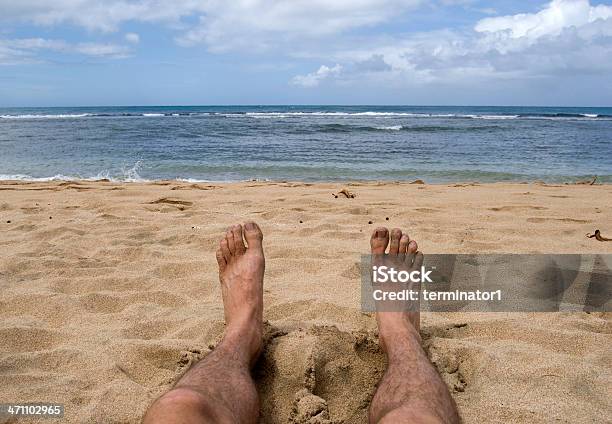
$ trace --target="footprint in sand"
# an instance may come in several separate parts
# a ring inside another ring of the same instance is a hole
[[[254,371],[256,380],[262,401],[262,418],[265,422],[320,423],[351,421],[360,422],[367,422],[367,411],[376,386],[385,368],[385,359],[373,335],[366,333],[352,333],[339,330],[335,327],[314,326],[307,330],[297,329],[286,334],[281,332],[268,343]],[[354,387],[364,388],[358,393],[354,392]]]
[[[527,218],[527,222],[534,223],[543,223],[549,221],[565,222],[570,223],[578,223],[585,224],[583,223],[588,223],[591,221],[587,220],[570,218],[555,218],[549,217],[551,218],[537,217]]]
[[[548,209],[548,208],[540,206],[524,205],[508,205],[510,206],[506,206],[489,208],[487,209],[489,210],[497,212],[506,212],[518,210],[544,210]]]
[[[150,202],[147,204],[156,205],[167,205],[172,206],[181,211],[193,206],[193,202],[172,197],[165,197]]]

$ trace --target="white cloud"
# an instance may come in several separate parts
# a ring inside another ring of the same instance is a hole
[[[348,48],[329,51],[320,59],[327,61],[333,60],[351,72],[345,72],[335,77],[336,81],[350,80],[359,82],[367,79],[384,77],[403,84],[474,82],[490,79],[529,79],[565,75],[603,74],[612,71],[612,6],[601,5],[593,6],[586,0],[553,0],[536,13],[486,18],[478,22],[471,31],[444,30],[415,34],[401,38],[365,43],[358,49]],[[378,75],[372,68],[358,76],[360,70],[359,63],[376,56],[378,61],[387,64],[390,69],[382,67]]]
[[[280,56],[319,61],[313,72],[295,76],[290,83],[314,88],[326,80],[340,83],[382,79],[399,84],[414,84],[493,79],[529,79],[563,75],[581,75],[612,71],[612,5],[591,5],[590,0],[553,0],[536,13],[489,17],[481,20],[470,29],[447,29],[400,36],[368,31],[359,33],[356,29],[383,24],[398,18],[422,4],[434,4],[473,9],[480,3],[472,0],[176,0],[53,0],[0,0],[0,25],[27,22],[39,25],[71,24],[95,31],[117,31],[127,22],[161,23],[172,27],[181,45],[204,45],[212,51],[238,50],[244,52],[271,51]],[[0,40],[0,64],[37,60],[34,52],[47,50],[98,57],[119,58],[130,54],[129,47],[115,44],[69,43],[55,40],[23,39],[19,40]],[[139,34],[127,33],[124,40],[131,45],[139,42]]]
[[[305,75],[297,75],[292,79],[292,83],[296,85],[300,85],[306,87],[311,87],[318,86],[321,81],[339,75],[342,70],[342,65],[337,64],[331,68],[325,65],[320,66],[320,68],[315,72]]]
[[[422,2],[418,0],[325,0],[238,0],[234,1],[212,0],[207,3],[205,11],[197,25],[178,38],[179,42],[184,45],[204,43],[211,49],[216,51],[240,48],[250,48],[263,49],[292,41],[303,42],[303,38],[319,38],[343,32],[351,29],[379,24],[414,8]]]
[[[53,25],[68,23],[83,27],[92,30],[107,31],[116,31],[121,24],[128,21],[159,22],[176,22],[182,17],[198,11],[204,11],[205,0],[175,0],[171,1],[157,0],[142,0],[138,1],[124,0],[107,0],[103,1],[91,0],[55,0],[51,1],[37,0],[0,0],[0,21],[14,22],[19,21],[30,22],[40,25]]]
[[[173,23],[184,30],[176,39],[183,45],[205,44],[212,50],[226,50],[236,48],[263,48],[276,45],[283,40],[304,37],[322,37],[365,26],[375,25],[393,18],[419,5],[423,0],[219,0],[176,0],[172,1],[156,0],[109,0],[102,2],[95,0],[56,0],[52,1],[30,0],[0,0],[0,21],[11,22],[25,21],[41,25],[53,25],[68,23],[94,30],[110,32],[118,30],[121,24],[130,21]],[[190,26],[180,20],[185,17],[197,17],[197,23]]]
[[[113,44],[89,43],[79,43],[70,47],[69,51],[73,51],[80,54],[97,57],[103,57],[117,59],[128,57],[130,52],[129,48],[125,46]]]
[[[89,43],[80,43],[72,44],[63,40],[59,40],[38,38],[27,38],[23,39],[0,39],[0,65],[11,65],[42,62],[37,58],[36,53],[42,51],[52,51],[67,54],[78,54],[92,57],[117,59],[129,56],[130,51],[129,47],[113,44]]]
[[[135,33],[126,33],[125,36],[126,41],[133,44],[137,44],[140,42],[140,38],[139,34]]]
[[[516,39],[524,37],[532,41],[545,36],[559,36],[564,29],[572,27],[580,28],[599,19],[605,20],[612,17],[612,7],[604,5],[591,6],[588,0],[552,0],[546,8],[535,14],[520,14],[508,16],[486,18],[478,22],[474,29],[478,32],[503,33],[510,38]]]
[[[375,54],[363,60],[353,62],[345,66],[337,64],[332,67],[323,65],[315,72],[304,75],[297,75],[291,81],[292,84],[307,87],[315,87],[325,80],[336,80],[345,81],[359,78],[361,76],[391,72],[392,68],[390,64],[385,61],[382,54]]]
[[[13,65],[30,62],[35,62],[26,55],[25,55],[23,51],[17,50],[5,45],[0,40],[0,65]]]

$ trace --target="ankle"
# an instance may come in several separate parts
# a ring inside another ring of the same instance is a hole
[[[250,366],[255,362],[261,351],[263,342],[263,329],[261,325],[251,325],[245,326],[231,325],[226,328],[223,338],[218,348],[227,349],[238,360],[245,362]]]
[[[421,338],[419,333],[411,323],[407,322],[402,322],[392,327],[380,328],[379,337],[385,351],[390,360],[394,356],[399,352],[404,352],[408,349],[421,349]]]

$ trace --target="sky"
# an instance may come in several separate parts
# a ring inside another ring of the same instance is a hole
[[[580,0],[555,0],[548,2],[513,0],[307,0],[0,0],[0,107],[39,106],[281,104],[339,104],[612,106],[612,1]]]

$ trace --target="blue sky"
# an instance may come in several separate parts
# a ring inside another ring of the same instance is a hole
[[[0,0],[0,106],[275,104],[368,104],[612,106],[612,3],[583,0],[524,1],[430,0],[108,0],[103,2],[94,0]]]

